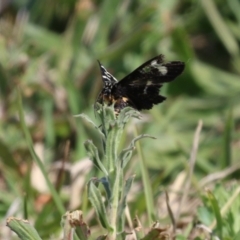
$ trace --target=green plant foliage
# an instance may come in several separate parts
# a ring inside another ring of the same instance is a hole
[[[110,107],[98,105],[98,109],[97,113],[100,116],[102,133],[101,134],[103,143],[104,155],[102,160],[100,160],[97,148],[93,144],[92,142],[87,141],[85,144],[86,149],[89,154],[91,159],[100,170],[102,170],[104,177],[100,179],[93,179],[88,182],[88,195],[89,199],[92,204],[103,227],[107,229],[111,237],[115,238],[124,231],[124,227],[125,217],[124,210],[127,204],[126,200],[134,179],[132,176],[124,182],[124,171],[123,171],[131,157],[136,141],[149,136],[143,135],[134,138],[128,148],[121,151],[119,149],[120,141],[126,124],[130,119],[132,117],[139,117],[139,113],[130,108],[124,108],[117,117],[114,112],[114,107],[110,105]],[[107,194],[107,210],[104,203],[103,198],[100,191],[97,187],[99,185],[98,182],[103,184],[104,187]],[[89,121],[89,118],[83,117]]]
[[[13,231],[16,233],[17,233],[18,237],[23,240],[41,240],[41,239],[35,229],[31,226],[27,220],[22,220],[14,218],[9,218],[7,222],[7,226]]]
[[[229,186],[224,187],[218,183],[212,192],[208,190],[206,195],[202,198],[204,206],[198,209],[198,215],[200,221],[208,226],[215,229],[214,234],[218,236],[221,239],[232,239],[237,236],[239,231],[239,227],[238,223],[239,219],[238,212],[240,208],[239,193],[239,187],[235,182]],[[227,187],[227,192],[226,190]]]
[[[29,217],[42,239],[58,239],[60,235],[59,218],[67,210],[81,209],[88,220],[87,224],[97,230],[91,234],[93,238],[101,235],[103,239],[107,238],[105,230],[92,214],[92,207],[87,196],[89,180],[105,199],[103,207],[108,208],[113,196],[113,189],[119,197],[120,205],[115,210],[115,216],[119,221],[117,227],[120,233],[124,228],[142,238],[150,231],[149,227],[155,220],[164,225],[173,226],[166,208],[165,191],[168,191],[170,204],[174,217],[179,212],[176,228],[179,239],[187,239],[190,235],[198,239],[203,239],[212,235],[201,228],[210,229],[213,237],[222,235],[222,239],[239,239],[239,233],[239,207],[236,200],[240,193],[228,187],[234,182],[239,183],[240,69],[239,33],[240,19],[240,5],[238,0],[202,0],[198,1],[180,0],[145,1],[141,0],[128,1],[58,0],[11,1],[3,0],[0,9],[0,216],[2,224],[10,216]],[[186,70],[176,81],[162,87],[161,91],[167,100],[150,111],[139,114],[133,110],[128,110],[116,119],[110,109],[107,113],[108,119],[101,125],[105,115],[96,119],[93,106],[102,85],[97,59],[119,80],[144,62],[160,53],[165,55],[166,61],[178,60],[186,62]],[[200,118],[203,122],[196,159],[191,180],[187,178],[190,166],[188,161],[193,143],[193,133]],[[185,191],[184,185],[185,181],[190,181],[186,200],[179,211],[178,206]],[[134,224],[130,221],[136,214],[141,221],[142,226],[135,231]],[[1,224],[0,239],[10,236],[1,229],[8,229]],[[213,198],[202,197],[205,193],[205,187],[209,188]],[[116,182],[116,167],[124,171]],[[139,137],[153,136],[156,140],[146,139],[135,142]],[[127,207],[128,218],[122,219],[125,206]],[[117,190],[116,185],[121,185],[122,192]],[[226,213],[222,213],[222,207],[226,206]],[[199,228],[193,224],[199,220]],[[66,145],[69,140],[70,146],[68,151]],[[225,205],[232,201],[231,208]],[[74,118],[80,114],[83,119]],[[121,238],[125,237],[126,233],[122,232]],[[20,105],[19,95],[23,101]],[[112,228],[112,219],[109,224]]]

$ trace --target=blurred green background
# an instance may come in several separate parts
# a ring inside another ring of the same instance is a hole
[[[86,198],[86,183],[90,177],[99,175],[88,160],[83,145],[85,140],[92,139],[100,149],[101,143],[96,131],[87,123],[73,116],[83,112],[95,120],[93,105],[102,86],[102,82],[97,59],[119,80],[144,62],[157,55],[164,54],[166,61],[177,60],[186,62],[185,71],[178,79],[162,89],[163,95],[167,97],[167,101],[142,114],[142,120],[134,120],[128,126],[122,144],[123,148],[133,137],[133,126],[137,125],[139,134],[146,133],[155,136],[157,140],[142,140],[141,145],[151,179],[155,199],[161,195],[163,188],[167,188],[178,178],[180,173],[188,171],[188,165],[195,129],[200,118],[203,123],[193,180],[196,186],[204,177],[230,168],[229,173],[222,177],[224,182],[239,180],[240,126],[240,54],[239,50],[240,30],[240,2],[236,0],[158,0],[145,1],[141,0],[107,0],[103,1],[85,0],[2,0],[0,4],[0,194],[0,216],[3,224],[0,228],[4,233],[6,216],[13,215],[22,217],[27,215],[34,223],[42,237],[53,235],[58,237],[60,214],[56,208],[40,173],[34,164],[19,120],[17,90],[21,93],[26,123],[32,137],[35,150],[44,163],[45,167],[63,200],[66,210],[75,209],[83,209],[91,225],[96,225],[91,207]],[[130,204],[131,214],[145,215],[145,205],[143,193],[139,190],[133,191],[134,204]],[[142,186],[137,152],[129,165],[129,174],[137,173],[136,186]],[[61,160],[66,158],[66,169],[61,179]],[[65,155],[66,143],[70,140],[70,149]]]

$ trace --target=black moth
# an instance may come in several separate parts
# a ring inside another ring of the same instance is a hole
[[[143,64],[121,80],[120,82],[110,74],[99,61],[99,65],[101,70],[102,78],[104,85],[102,90],[97,98],[97,102],[101,103],[101,104],[105,103],[108,105],[114,104],[115,113],[119,113],[125,107],[129,106],[140,111],[144,109],[151,109],[155,103],[156,104],[163,102],[166,98],[160,95],[159,91],[163,84],[163,83],[172,81],[183,72],[185,66],[184,62],[175,61],[164,63],[164,58],[163,54],[153,58]]]

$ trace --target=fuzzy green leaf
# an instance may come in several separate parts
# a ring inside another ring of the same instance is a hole
[[[102,163],[99,157],[98,149],[96,147],[91,140],[86,140],[88,141],[85,141],[84,145],[86,150],[87,150],[89,157],[93,162],[107,177],[108,173],[106,169]]]
[[[136,141],[137,141],[143,138],[148,138],[157,139],[155,138],[154,137],[147,134],[143,134],[141,135],[136,137],[132,140],[130,144],[127,148],[122,150],[118,157],[121,162],[122,160],[122,168],[124,168],[127,164],[131,158],[133,150],[135,149],[135,145]]]
[[[98,102],[97,105],[98,111],[102,125],[102,131],[106,138],[107,137],[108,132],[111,127],[114,123],[116,119],[116,116],[114,112],[114,107],[112,106],[100,105]]]
[[[101,182],[104,187],[105,190],[107,195],[108,200],[110,200],[112,196],[112,192],[111,187],[109,181],[106,177],[104,177],[100,179],[99,182]]]
[[[108,221],[107,216],[107,214],[105,206],[102,200],[102,196],[99,190],[95,185],[93,182],[93,180],[90,180],[88,184],[88,197],[92,204],[103,227],[109,230],[111,230],[111,228]]]
[[[117,153],[118,147],[122,133],[122,130],[117,127],[116,123],[113,123],[109,129],[107,134],[107,138],[105,152],[105,156],[104,163],[107,169],[108,173],[110,173],[114,171],[116,160],[117,162]]]
[[[130,107],[127,107],[120,111],[117,121],[119,126],[119,127],[124,128],[125,124],[129,121],[129,119],[133,117],[134,118],[140,118],[141,114],[136,110]]]
[[[85,120],[89,123],[96,129],[97,129],[103,140],[105,140],[105,136],[101,130],[101,128],[96,125],[87,115],[83,114],[78,114],[80,115],[74,115],[74,117],[80,117]]]
[[[7,226],[18,235],[19,238],[23,240],[41,240],[41,239],[38,234],[35,228],[31,225],[29,223],[27,220],[19,219],[13,217],[9,217],[7,220]]]

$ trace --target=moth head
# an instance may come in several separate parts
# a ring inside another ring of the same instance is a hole
[[[103,84],[104,84],[104,88],[109,89],[107,88],[112,88],[112,86],[118,82],[116,78],[108,72],[104,66],[98,61],[101,72]]]

